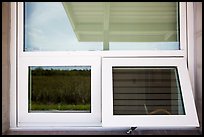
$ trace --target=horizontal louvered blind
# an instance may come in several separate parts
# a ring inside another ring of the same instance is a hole
[[[152,114],[159,115],[184,115],[185,113],[184,111],[182,97],[180,89],[179,80],[177,73],[177,69],[175,67],[165,68],[145,68],[121,67],[114,67],[113,70],[113,114],[116,115],[154,115]]]

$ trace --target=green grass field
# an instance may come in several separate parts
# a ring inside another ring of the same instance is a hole
[[[91,106],[90,104],[82,105],[77,105],[61,104],[48,104],[50,105],[46,104],[40,104],[32,103],[31,109],[32,111],[36,110],[40,111],[38,110],[85,110],[89,111],[91,110]]]
[[[28,110],[31,111],[39,110],[37,111],[46,110],[74,110],[72,111],[81,110],[90,111],[91,97],[91,71],[89,70],[51,70],[35,69],[30,72],[29,79],[29,106]]]

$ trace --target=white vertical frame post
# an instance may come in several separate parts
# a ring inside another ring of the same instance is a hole
[[[179,5],[180,5],[179,7],[179,11],[180,15],[179,13],[180,21],[180,50],[184,51],[184,57],[186,60],[187,62],[187,42],[186,37],[187,39],[187,35],[186,32],[187,34],[186,26],[187,22],[186,24],[186,2],[180,2]]]
[[[19,46],[18,47],[17,52],[18,50],[18,59],[22,56],[23,56],[24,41],[24,16],[23,18],[24,14],[24,8],[23,4],[25,3],[22,2],[18,2],[18,10],[17,8],[18,14],[18,21],[17,19],[18,25],[17,23],[18,27],[18,33],[17,31],[18,37],[18,41],[17,41]]]
[[[10,128],[16,128],[17,114],[17,109],[16,105],[17,97],[16,86],[17,80],[16,82],[17,75],[16,71],[17,67],[16,62],[17,54],[16,56],[17,46],[17,23],[17,3],[15,2],[11,2],[10,5],[10,14],[11,18],[10,37]]]
[[[190,78],[191,83],[194,97],[195,97],[195,76],[194,78],[195,72],[195,67],[194,69],[195,64],[193,63],[195,63],[194,50],[194,37],[195,39],[194,34],[194,17],[193,2],[187,2],[187,55],[188,53],[187,59],[188,63],[188,67]]]

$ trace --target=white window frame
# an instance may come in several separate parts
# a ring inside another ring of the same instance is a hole
[[[183,58],[104,58],[102,62],[103,66],[102,67],[102,73],[106,75],[102,75],[102,112],[103,126],[116,126],[147,127],[195,127],[199,126],[195,105],[193,95],[192,88],[190,83],[190,79],[188,73],[186,62]],[[113,115],[113,86],[112,67],[123,67],[158,67],[156,68],[163,67],[176,67],[178,70],[178,75],[180,83],[185,113],[185,115]]]
[[[18,76],[17,78],[18,84],[17,93],[17,127],[26,127],[41,126],[45,127],[50,126],[56,126],[60,127],[67,126],[96,126],[101,126],[101,78],[100,80],[101,74],[101,57],[95,54],[90,55],[88,54],[84,55],[80,54],[71,54],[74,52],[27,52],[23,51],[24,39],[24,9],[23,2],[19,2],[17,6],[18,8],[18,38],[18,49],[17,47],[18,55],[18,62],[17,66],[18,70],[17,72]],[[28,66],[91,66],[91,113],[40,113],[28,113]],[[19,82],[23,80],[25,82]]]
[[[74,126],[80,125],[81,126],[99,126],[101,123],[101,108],[100,101],[101,103],[100,90],[100,83],[101,83],[99,78],[100,76],[100,58],[98,57],[83,57],[83,60],[81,57],[75,56],[69,57],[71,56],[65,56],[61,57],[57,57],[50,59],[50,57],[23,57],[19,63],[18,70],[19,77],[18,78],[19,83],[18,90],[18,126],[29,126],[33,125],[38,126]],[[44,112],[43,114],[43,111],[38,113],[33,112],[33,113],[28,112],[28,105],[29,107],[28,100],[28,93],[29,85],[28,81],[29,71],[29,66],[91,66],[91,113],[60,113]]]
[[[133,51],[128,50],[118,51],[50,51],[46,51],[40,52],[42,51],[29,52],[25,52],[23,49],[23,38],[24,32],[23,34],[24,24],[24,15],[23,2],[18,2],[17,8],[18,7],[17,12],[18,18],[17,20],[18,24],[17,28],[18,28],[17,34],[18,32],[18,58],[22,57],[26,57],[31,56],[31,57],[36,56],[54,56],[73,55],[80,56],[84,55],[88,56],[90,55],[94,55],[104,57],[153,57],[151,56],[158,57],[182,57],[186,58],[187,57],[186,54],[187,54],[186,49],[186,23],[186,2],[179,2],[179,12],[180,32],[180,49],[178,50],[137,50]]]
[[[19,69],[18,67],[20,61],[25,59],[29,57],[33,58],[34,57],[67,57],[67,58],[75,56],[79,56],[83,58],[83,57],[90,56],[94,57],[95,56],[99,57],[98,56],[102,59],[107,57],[116,58],[128,57],[131,58],[150,58],[154,57],[159,58],[170,58],[174,57],[179,58],[183,58],[187,61],[187,42],[186,20],[187,4],[186,2],[179,2],[180,4],[179,12],[180,14],[180,50],[173,50],[151,51],[147,51],[149,50],[143,51],[77,51],[55,52],[24,52],[23,49],[23,3],[21,2],[12,2],[11,5],[11,33],[10,52],[11,66],[10,97],[10,128],[12,129],[23,127],[18,125],[19,121],[18,115],[19,111],[18,104],[18,93],[19,91],[18,87],[20,82],[18,78],[19,78],[19,74],[18,73]],[[32,127],[36,125],[31,122],[31,123],[28,125]],[[56,124],[55,126],[64,126],[60,124],[58,124],[60,125]],[[77,125],[69,125],[74,127]],[[102,88],[101,85],[98,87]]]

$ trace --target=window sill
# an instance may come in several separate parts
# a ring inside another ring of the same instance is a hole
[[[90,128],[78,128],[60,129],[51,129],[53,128],[47,129],[11,129],[4,133],[3,135],[127,135],[126,131],[127,133],[128,128],[107,128],[105,129],[101,127],[94,128]],[[202,135],[202,132],[197,128],[184,129],[180,128],[182,129],[137,129],[134,131],[129,134],[131,135]]]

